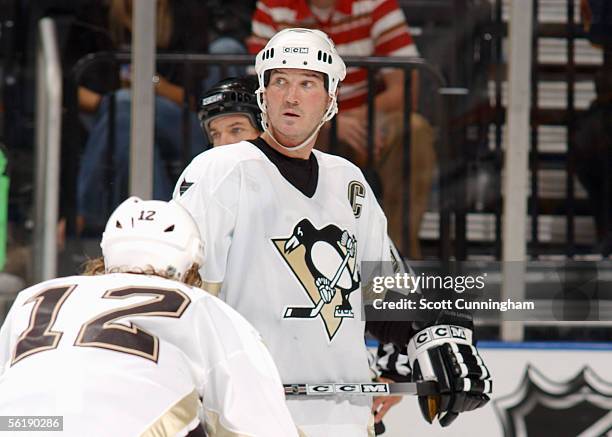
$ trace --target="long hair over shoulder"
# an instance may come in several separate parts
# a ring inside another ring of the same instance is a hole
[[[167,272],[157,271],[152,267],[150,266],[143,269],[129,269],[115,268],[107,271],[105,266],[103,257],[96,258],[86,262],[83,267],[83,275],[90,276],[114,273],[126,273],[139,274],[153,276],[158,276],[166,279],[177,280],[174,276],[168,274]],[[202,288],[202,280],[199,271],[199,265],[194,263],[186,272],[181,280],[179,281],[191,286]]]

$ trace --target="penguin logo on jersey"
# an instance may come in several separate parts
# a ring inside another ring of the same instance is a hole
[[[320,316],[325,326],[328,336],[331,342],[344,318],[354,318],[354,313],[349,301],[350,294],[359,288],[360,279],[356,261],[357,242],[354,236],[335,225],[328,225],[318,230],[308,219],[303,219],[294,227],[291,237],[272,239],[274,245],[299,281],[312,303],[312,306],[289,306],[284,309],[283,319],[313,319]]]

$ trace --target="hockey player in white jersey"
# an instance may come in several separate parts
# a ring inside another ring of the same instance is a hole
[[[202,246],[197,227],[187,212],[175,202],[147,201],[131,198],[120,205],[109,219],[102,240],[103,260],[92,261],[88,267],[89,276],[76,276],[46,281],[21,291],[0,331],[0,416],[63,416],[63,436],[298,436],[286,406],[279,376],[270,356],[256,331],[245,319],[224,303],[194,286],[200,282],[198,270],[202,260]]]
[[[256,77],[252,76],[223,79],[206,92],[200,101],[198,116],[204,134],[208,136],[214,147],[257,138],[263,131],[261,124],[261,110],[257,103],[257,97],[255,93],[258,86]],[[378,382],[385,382],[406,381],[406,367],[402,366],[398,348],[391,344],[383,344],[378,349],[377,356],[371,357],[371,365],[373,374]],[[376,427],[384,428],[381,421],[390,408],[401,400],[401,396],[379,396],[374,398],[372,411],[375,415]],[[392,242],[391,250],[397,259],[401,258]],[[398,260],[399,265],[403,264]]]
[[[317,30],[285,29],[274,36],[257,56],[255,68],[259,82],[258,96],[264,132],[259,138],[209,150],[195,158],[181,176],[175,189],[174,198],[188,209],[198,224],[206,247],[204,265],[201,272],[208,288],[217,289],[220,297],[246,317],[260,331],[274,358],[284,383],[363,382],[370,376],[364,338],[365,323],[360,314],[362,302],[360,266],[362,261],[389,261],[390,257],[385,217],[361,171],[345,159],[313,149],[321,126],[335,116],[337,87],[345,75],[345,66],[327,35]],[[371,399],[362,396],[324,397],[318,399],[288,400],[288,406],[297,425],[309,436],[365,436],[372,433]],[[418,345],[411,361],[422,378],[453,381],[452,388],[442,383],[444,392],[439,407],[423,412],[428,420],[464,411],[463,404],[454,401],[462,396],[470,398],[464,405],[474,408],[487,401],[481,391],[473,392],[467,383],[459,387],[454,381],[489,378],[480,367],[473,368],[472,363],[482,362],[475,349],[463,350],[453,358],[468,362],[469,373],[454,375],[452,369],[441,366],[439,360],[451,359],[441,352],[433,366],[426,351],[430,345],[434,351],[455,340],[449,339],[441,343]],[[373,332],[383,341],[393,338],[398,345],[406,345],[415,333],[411,325],[402,331],[383,326],[374,326]]]

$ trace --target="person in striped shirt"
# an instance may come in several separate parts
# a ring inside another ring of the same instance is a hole
[[[409,31],[404,15],[396,0],[258,0],[252,23],[252,33],[247,42],[249,52],[258,53],[276,32],[288,27],[318,28],[328,34],[334,42],[341,56],[390,56],[417,57],[419,53]],[[375,97],[376,129],[374,135],[375,151],[374,155],[376,172],[381,176],[383,194],[382,205],[388,219],[390,236],[399,245],[402,241],[402,189],[402,157],[404,73],[397,69],[382,69],[377,76],[380,90]],[[401,247],[412,259],[421,257],[418,237],[420,224],[427,206],[436,159],[433,143],[433,131],[427,120],[418,113],[412,112],[411,117],[410,227],[409,247]],[[339,90],[339,113],[337,117],[339,143],[335,149],[363,168],[367,162],[367,72],[365,68],[348,67],[346,77]],[[319,136],[318,149],[329,150],[329,135],[324,132]],[[414,73],[412,83],[416,91],[418,81]],[[418,94],[413,92],[413,102]]]

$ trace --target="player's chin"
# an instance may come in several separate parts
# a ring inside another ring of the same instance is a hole
[[[296,147],[300,145],[304,140],[300,141],[294,140],[296,141],[285,142],[284,146],[289,149],[295,148]]]
[[[277,130],[279,139],[282,140],[284,146],[290,148],[295,147],[299,145],[307,139],[308,135],[304,133],[303,129],[299,129],[285,128],[287,129]]]
[[[284,130],[287,134],[291,134],[295,135],[300,128],[301,123],[299,119],[297,118],[283,116],[279,121],[278,126],[279,130]]]

